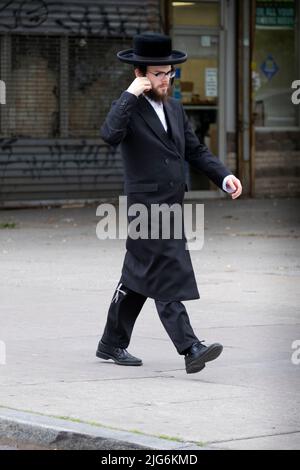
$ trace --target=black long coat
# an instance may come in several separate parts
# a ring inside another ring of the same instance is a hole
[[[125,190],[128,206],[135,203],[143,203],[149,208],[151,204],[182,204],[186,187],[185,182],[185,159],[197,169],[206,174],[221,190],[224,177],[232,173],[198,140],[192,129],[181,103],[177,99],[169,98],[164,105],[165,114],[171,131],[171,137],[164,129],[154,109],[142,94],[138,98],[125,90],[118,100],[114,102],[101,129],[101,136],[104,141],[114,146],[121,144],[121,151],[124,163],[125,177]],[[186,248],[186,240],[183,229],[182,238],[158,239],[133,239],[128,236],[126,244],[126,252],[120,281],[134,291],[157,300],[166,301],[198,299],[199,295],[189,252]],[[128,217],[128,222],[132,221],[133,217]]]

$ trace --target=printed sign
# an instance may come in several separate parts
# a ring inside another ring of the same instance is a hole
[[[217,68],[206,68],[205,71],[205,93],[206,97],[217,97],[218,95],[217,71]]]
[[[270,81],[278,71],[280,69],[279,68],[274,59],[272,55],[268,55],[267,59],[261,64],[260,68],[264,74],[268,79]]]
[[[293,28],[295,23],[295,6],[294,2],[290,0],[286,1],[256,1],[256,25],[266,27],[276,27]]]

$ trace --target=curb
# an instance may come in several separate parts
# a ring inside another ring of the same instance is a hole
[[[206,450],[207,448],[198,446],[191,442],[175,442],[170,440],[129,432],[108,429],[100,426],[74,422],[63,419],[48,417],[48,416],[4,408],[0,408],[0,438],[4,438],[54,449],[77,450],[141,450],[145,449],[152,450]]]

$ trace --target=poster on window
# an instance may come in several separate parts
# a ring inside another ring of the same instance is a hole
[[[216,97],[218,96],[217,89],[218,88],[217,83],[217,68],[206,68],[205,71],[205,93],[206,97]]]
[[[256,26],[266,27],[293,28],[295,21],[295,2],[290,0],[287,1],[266,0],[262,1],[256,1]]]

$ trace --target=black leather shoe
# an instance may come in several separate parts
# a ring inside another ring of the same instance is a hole
[[[111,346],[103,343],[100,339],[96,353],[97,357],[105,360],[112,359],[116,364],[128,366],[138,366],[142,365],[142,360],[133,356],[126,351],[128,350],[117,347]]]
[[[223,349],[222,345],[218,343],[215,343],[209,346],[206,346],[200,343],[202,342],[197,342],[192,345],[188,350],[185,355],[185,365],[187,374],[195,373],[201,371],[205,367],[205,363],[213,360],[217,358],[221,353]]]

